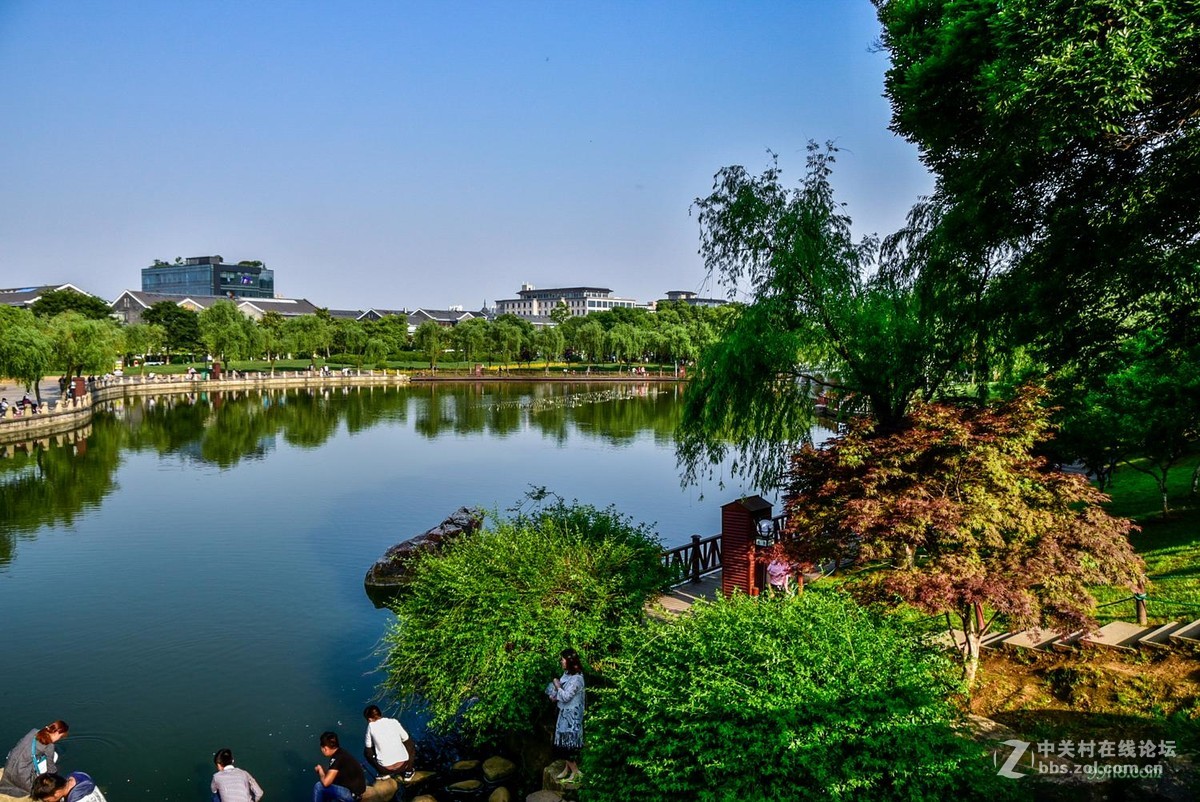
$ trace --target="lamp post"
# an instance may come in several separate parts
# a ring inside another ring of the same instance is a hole
[[[775,539],[774,525],[772,520],[768,518],[759,521],[757,525],[757,535],[755,539],[755,546],[761,549],[770,547],[774,545]]]

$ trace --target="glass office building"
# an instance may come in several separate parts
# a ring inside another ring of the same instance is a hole
[[[187,258],[181,263],[172,264],[160,263],[142,269],[142,291],[172,295],[232,296],[252,298],[274,298],[275,294],[273,271],[259,264],[226,264],[220,255]]]

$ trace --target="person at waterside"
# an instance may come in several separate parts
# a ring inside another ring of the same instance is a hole
[[[210,788],[213,802],[256,802],[262,799],[264,794],[262,789],[255,779],[247,772],[234,766],[234,759],[231,749],[225,748],[214,753],[214,763],[217,770],[212,779]]]
[[[359,802],[366,789],[365,774],[361,765],[352,755],[340,746],[338,736],[329,730],[321,734],[319,741],[321,753],[330,760],[328,766],[314,766],[319,778],[313,789],[313,802],[326,802],[333,800],[340,802]]]
[[[47,726],[29,731],[8,754],[3,774],[0,778],[0,795],[22,798],[30,796],[34,780],[39,774],[57,771],[57,754],[54,745],[67,736],[69,728],[66,722],[57,720]]]
[[[574,782],[581,776],[578,766],[579,755],[583,745],[584,683],[581,660],[577,652],[570,647],[560,653],[560,662],[563,672],[562,676],[553,680],[546,693],[556,702],[559,710],[555,729],[553,754],[555,758],[564,760],[566,766],[555,778],[569,783]]]
[[[38,776],[33,783],[32,798],[41,802],[106,802],[106,798],[89,775],[83,772],[72,772],[65,778],[55,773],[45,773]]]
[[[363,715],[367,722],[364,754],[370,767],[381,777],[392,775],[406,778],[412,775],[412,758],[415,752],[409,735],[399,721],[393,718],[383,717],[379,706],[371,705],[364,708]]]

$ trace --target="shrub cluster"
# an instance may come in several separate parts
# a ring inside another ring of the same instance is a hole
[[[646,599],[662,587],[666,576],[660,561],[661,545],[646,526],[636,525],[615,510],[559,503],[545,510],[508,519],[492,516],[480,531],[457,540],[442,553],[421,557],[405,590],[392,604],[396,617],[384,639],[387,674],[383,689],[396,697],[418,696],[428,705],[433,726],[440,729],[456,728],[475,740],[531,728],[547,703],[542,689],[559,672],[558,653],[570,645],[592,662],[619,651],[621,634],[641,618]]]
[[[599,688],[589,709],[587,746],[584,757],[589,802],[696,800],[703,802],[883,799],[999,798],[994,770],[978,748],[955,732],[953,667],[946,658],[922,645],[916,631],[896,617],[876,615],[837,592],[809,591],[797,598],[756,600],[743,596],[695,607],[689,616],[653,622],[626,635],[623,652],[606,674],[610,687]]]

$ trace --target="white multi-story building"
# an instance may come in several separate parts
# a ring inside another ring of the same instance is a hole
[[[546,318],[561,303],[565,303],[572,316],[580,316],[616,308],[631,308],[639,305],[634,299],[613,297],[609,288],[583,287],[538,289],[529,284],[523,284],[517,298],[496,301],[496,315],[511,314],[527,319]]]

